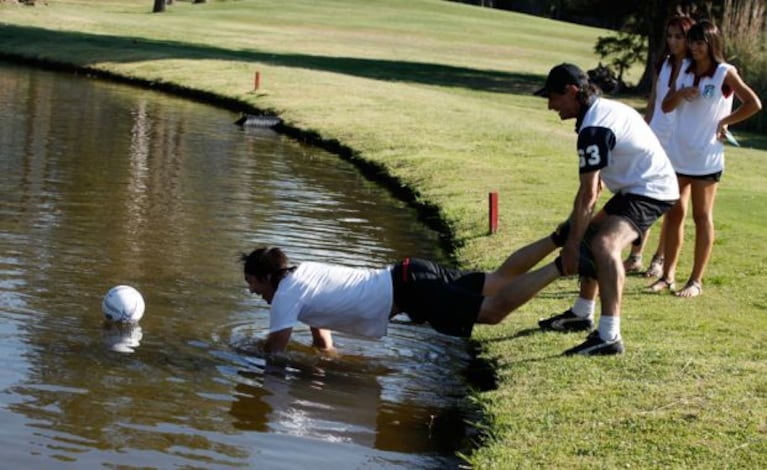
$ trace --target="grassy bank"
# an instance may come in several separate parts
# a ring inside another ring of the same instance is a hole
[[[148,0],[52,1],[32,8],[0,2],[0,53],[67,64],[187,90],[279,114],[289,126],[349,149],[353,156],[372,162],[414,192],[417,203],[436,208],[450,233],[457,261],[465,267],[492,268],[515,248],[551,230],[569,212],[576,185],[573,121],[562,123],[541,98],[530,96],[552,65],[567,60],[590,68],[598,61],[591,51],[599,30],[436,0],[393,0],[382,2],[335,0],[280,2],[249,0],[200,4],[176,3],[163,14],[151,14]],[[767,170],[767,151],[728,148],[728,169],[721,186],[717,207],[718,237],[702,297],[685,301],[641,292],[646,281],[631,277],[626,286],[623,331],[628,351],[622,358],[560,358],[559,353],[583,339],[576,335],[539,334],[534,328],[537,318],[566,309],[578,290],[574,280],[558,281],[500,326],[480,328],[474,333],[484,356],[496,364],[499,389],[475,394],[477,402],[486,410],[491,438],[467,459],[477,468],[546,467],[636,467],[753,468],[767,461],[767,257],[767,191],[762,183]],[[487,192],[500,192],[500,232],[487,236]],[[691,268],[692,223],[688,221],[687,240],[679,270],[681,277]],[[764,137],[740,135],[741,142],[765,148]],[[260,72],[261,88],[254,90],[254,73]]]

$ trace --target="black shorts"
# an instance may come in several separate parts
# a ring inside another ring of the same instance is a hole
[[[699,180],[718,182],[720,182],[723,172],[719,171],[714,173],[702,175],[692,175],[677,173],[677,177],[682,177]]]
[[[614,195],[604,206],[605,213],[612,216],[620,216],[626,219],[635,229],[639,235],[638,239],[633,244],[639,245],[647,229],[674,205],[677,201],[662,201],[644,196],[629,194],[619,194]]]
[[[394,303],[416,323],[428,322],[437,332],[453,336],[469,337],[478,315],[483,299],[482,292],[485,280],[485,272],[469,272],[444,267],[427,260],[416,258],[408,258],[396,264],[392,270]]]

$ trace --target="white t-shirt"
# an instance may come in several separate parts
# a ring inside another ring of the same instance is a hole
[[[700,95],[691,101],[682,101],[675,111],[677,113],[675,129],[670,144],[669,156],[675,169],[679,173],[689,175],[705,175],[724,171],[724,146],[717,136],[717,127],[720,120],[731,113],[734,93],[730,92],[726,97],[722,90],[726,74],[733,66],[726,63],[720,63],[711,77],[701,77],[698,86]],[[680,72],[680,87],[694,86],[695,76],[693,72],[686,73]]]
[[[678,185],[675,173],[667,156],[657,137],[637,111],[625,104],[604,98],[596,98],[578,123],[578,149],[581,173],[599,170],[601,179],[612,193],[631,194],[643,196],[662,201],[673,201],[679,198]]]
[[[270,333],[293,327],[299,321],[315,328],[322,328],[361,336],[378,338],[386,335],[390,315],[393,303],[393,289],[390,268],[376,269],[362,269],[312,262],[306,262],[300,264],[295,270],[282,279],[272,300],[270,315]]]
[[[674,130],[676,113],[673,111],[665,114],[662,109],[662,103],[671,88],[670,83],[672,72],[672,66],[669,60],[664,61],[656,81],[655,98],[653,105],[653,112],[651,120],[649,124],[651,128],[656,135],[667,154],[669,153],[669,140]],[[680,66],[680,72],[677,77],[675,89],[679,89],[679,83],[684,71],[688,68],[690,62],[688,58],[684,58]]]

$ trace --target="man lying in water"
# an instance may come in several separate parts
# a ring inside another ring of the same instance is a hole
[[[331,330],[364,337],[379,338],[386,335],[389,319],[400,313],[406,313],[414,323],[428,322],[437,332],[453,336],[470,337],[474,324],[498,324],[508,315],[561,275],[561,263],[559,259],[536,270],[527,272],[562,243],[562,234],[558,231],[513,252],[497,270],[490,272],[464,271],[444,267],[425,259],[409,258],[392,265],[376,269],[364,269],[314,262],[305,262],[291,267],[287,257],[278,247],[262,247],[240,257],[244,267],[244,277],[251,293],[258,294],[271,306],[269,333],[264,346],[265,352],[279,352],[286,348],[295,325],[300,321],[310,327],[314,346],[323,350],[333,349]]]

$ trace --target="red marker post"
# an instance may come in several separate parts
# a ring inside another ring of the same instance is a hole
[[[260,72],[258,71],[255,72],[254,83],[254,90],[258,90],[260,86]]]
[[[489,234],[493,234],[497,232],[498,228],[498,192],[489,192]]]

